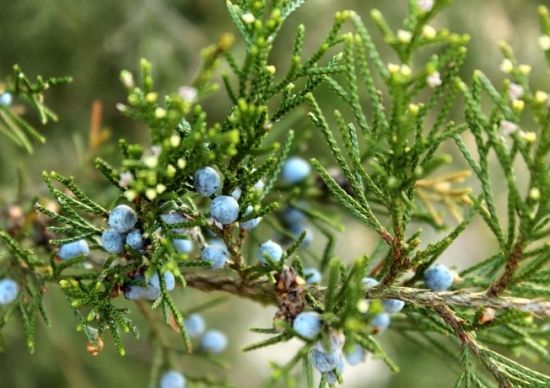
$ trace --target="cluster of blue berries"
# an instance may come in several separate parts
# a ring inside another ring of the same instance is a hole
[[[328,341],[318,340],[312,348],[310,354],[312,364],[317,370],[325,375],[326,379],[329,384],[335,384],[337,381],[336,371],[342,375],[345,365],[345,360],[351,367],[364,361],[366,354],[366,350],[357,344],[352,352],[344,355],[341,351],[343,342],[343,338],[339,333],[333,332],[328,332]],[[322,331],[323,324],[321,315],[315,312],[303,312],[295,317],[293,324],[293,330],[300,336],[307,340],[317,339]]]
[[[215,330],[210,330],[205,332],[206,326],[204,319],[201,314],[195,313],[188,316],[184,321],[185,328],[187,333],[190,338],[196,338],[202,336],[200,340],[200,349],[203,351],[215,354],[221,353],[227,347],[227,337],[221,331]],[[159,384],[159,388],[185,388],[186,384],[186,379],[179,371],[173,370],[169,370],[162,375]]]
[[[130,282],[124,283],[123,290],[125,298],[129,300],[133,300],[144,299],[153,301],[159,298],[161,294],[161,288],[160,279],[157,272],[146,282],[147,286],[143,286]],[[167,292],[175,289],[175,277],[171,271],[165,271],[163,274],[163,278]],[[145,282],[145,279],[143,275],[133,275],[132,280],[136,282]]]
[[[0,305],[6,305],[12,303],[16,299],[19,292],[19,287],[17,283],[13,280],[8,278],[0,279]]]
[[[125,244],[129,245],[134,249],[140,251],[143,247],[143,239],[142,232],[138,229],[133,229],[138,220],[136,213],[132,208],[126,205],[118,205],[110,212],[108,220],[108,224],[111,228],[104,231],[101,238],[103,247],[109,254],[120,254],[124,252]]]
[[[243,190],[239,187],[230,195],[219,195],[212,199],[209,207],[211,219],[216,226],[221,229],[225,225],[231,224],[239,219],[240,208],[238,202]],[[217,171],[210,167],[205,167],[194,172],[194,186],[196,191],[201,195],[207,197],[213,197],[221,186],[221,179]],[[214,242],[203,246],[201,253],[201,260],[210,262],[211,264],[209,268],[214,270],[223,268],[229,256],[226,244]],[[261,219],[259,217],[239,223],[239,227],[243,230],[249,230],[254,228],[259,224]],[[241,218],[251,214],[254,210],[252,206],[248,206],[243,213]],[[260,181],[253,186],[253,190],[261,190],[264,182]]]
[[[326,379],[329,384],[335,384],[337,381],[336,371],[342,375],[345,365],[344,357],[340,350],[342,346],[342,335],[331,331],[328,335],[328,340],[326,344],[321,340],[317,341],[310,351],[310,356],[312,364],[317,370],[325,375]],[[322,322],[321,315],[315,312],[303,312],[297,315],[293,323],[293,329],[302,337],[309,340],[317,338],[321,332],[322,328]]]
[[[209,330],[205,332],[206,326],[204,319],[200,314],[194,313],[187,317],[184,321],[185,328],[187,333],[190,338],[196,338],[201,336],[200,341],[199,348],[203,351],[215,354],[219,354],[226,348],[228,343],[226,335],[222,332],[218,330]]]
[[[345,360],[343,355],[340,351],[342,344],[341,336],[335,333],[329,333],[328,344],[324,344],[321,340],[317,341],[310,354],[312,364],[315,369],[324,374],[328,383],[332,385],[337,383],[336,371],[340,374],[344,373],[345,364]]]
[[[145,242],[142,230],[135,227],[138,221],[136,213],[132,208],[126,205],[118,205],[109,213],[108,223],[111,228],[104,231],[101,238],[104,249],[111,254],[119,254],[123,253],[126,245],[139,252],[144,249]],[[171,210],[161,215],[161,219],[165,224],[170,225],[185,223],[189,220],[180,212],[176,210]],[[182,236],[181,239],[176,238],[172,240],[174,246],[180,253],[190,253],[193,247],[192,241]],[[186,228],[176,227],[170,230],[174,233],[183,235],[188,232]]]
[[[443,291],[449,288],[453,284],[454,277],[451,271],[445,265],[437,264],[428,269],[424,274],[424,282],[426,287],[434,291]],[[401,311],[405,305],[405,302],[395,299],[386,299],[382,301],[384,312],[378,314],[373,317],[371,324],[377,334],[384,331],[390,326],[390,315]],[[366,350],[357,344],[354,349],[349,353],[345,355],[347,361],[349,365],[356,365],[362,362],[365,358],[366,354]],[[366,277],[361,280],[366,289],[379,285],[376,279]]]
[[[373,318],[371,322],[373,328],[375,333],[380,333],[384,331],[389,327],[391,319],[390,314],[398,313],[402,310],[405,305],[405,302],[395,299],[386,299],[381,301],[384,308],[384,312],[376,314]],[[366,289],[377,286],[379,282],[373,278],[366,277],[361,280]]]
[[[222,225],[226,225],[235,222],[239,217],[240,208],[238,202],[243,189],[238,188],[230,195],[221,195],[214,197],[210,203],[210,214],[214,221]],[[221,180],[217,171],[210,167],[205,167],[194,172],[194,186],[198,194],[207,197],[212,197],[218,190],[221,186]],[[259,224],[260,219],[258,218],[240,224],[241,229],[251,229]],[[243,216],[250,214],[254,209],[250,206],[243,212]],[[255,190],[263,188],[263,182],[259,181],[254,187]]]

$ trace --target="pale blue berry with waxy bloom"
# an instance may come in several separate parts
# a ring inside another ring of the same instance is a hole
[[[226,252],[220,247],[215,245],[208,245],[202,250],[201,255],[201,260],[206,261],[210,261],[211,263],[209,269],[219,269],[223,268],[227,260],[228,256]]]
[[[187,333],[190,338],[194,338],[197,337],[203,333],[206,327],[204,319],[201,314],[195,313],[188,316],[190,317],[185,318],[184,323]]]
[[[270,258],[274,262],[280,261],[282,257],[283,251],[280,245],[276,243],[270,240],[260,245],[258,253],[258,260],[264,264],[267,264],[266,256]]]
[[[161,295],[160,286],[158,288],[153,286],[148,282],[146,288],[136,284],[125,284],[123,288],[125,298],[131,300],[145,299],[152,301],[156,300]],[[145,280],[142,274],[137,274],[132,279],[144,282]]]
[[[221,195],[212,200],[210,204],[210,214],[214,220],[224,225],[229,224],[237,220],[239,213],[239,206],[237,201],[231,196]]]
[[[261,219],[261,217],[257,217],[250,220],[242,222],[239,222],[239,225],[240,229],[245,230],[249,230],[255,228],[260,223]],[[246,216],[253,212],[253,207],[249,205],[243,215],[244,218]]]
[[[210,352],[216,354],[221,353],[227,346],[228,341],[226,336],[223,332],[216,330],[210,330],[205,333],[201,339],[200,344],[200,348],[204,351]]]
[[[318,269],[314,268],[305,268],[303,271],[304,277],[306,281],[307,284],[317,284],[321,283],[322,277],[321,273]]]
[[[109,215],[108,222],[109,226],[113,229],[119,233],[126,233],[130,231],[134,226],[137,222],[137,216],[134,210],[130,207],[126,205],[118,205],[113,209]]]
[[[364,361],[366,356],[366,352],[364,348],[357,344],[355,344],[355,348],[349,353],[344,354],[347,362],[350,366],[354,366],[359,364],[363,362]]]
[[[385,312],[391,314],[396,313],[402,310],[405,304],[405,302],[397,299],[387,299],[382,301],[382,302],[384,306]]]
[[[172,242],[177,251],[181,253],[191,253],[193,250],[194,246],[192,240],[188,239],[173,239]]]
[[[143,295],[144,288],[138,285],[130,284],[129,284],[124,286],[125,287],[123,293],[125,298],[129,300],[136,300],[141,299]]]
[[[194,174],[194,186],[198,193],[204,196],[209,197],[216,193],[220,187],[221,183],[220,177],[216,170],[210,167],[206,167],[196,171]]]
[[[339,360],[342,357],[338,351],[329,353],[319,351],[316,349],[311,350],[311,361],[314,368],[323,373],[327,373],[335,369],[338,364]]]
[[[321,329],[322,325],[321,315],[315,312],[302,312],[296,316],[293,322],[293,329],[301,336],[305,338],[311,339],[316,337],[319,333]]]
[[[375,316],[371,322],[371,324],[373,327],[375,331],[375,333],[380,333],[385,331],[389,326],[391,319],[390,320],[390,315],[387,313],[380,313]]]
[[[6,305],[12,303],[16,299],[19,292],[19,287],[17,283],[13,280],[8,278],[0,279],[0,305]]]
[[[152,285],[148,284],[146,288],[144,288],[142,294],[142,298],[150,301],[154,301],[158,299],[160,297],[161,293],[160,288],[153,287]]]
[[[258,191],[263,190],[263,189],[265,185],[263,181],[264,180],[259,180],[253,185],[252,189],[256,191]]]
[[[321,339],[316,342],[315,347],[316,350],[327,353],[332,353],[338,351],[342,345],[342,337],[339,333],[335,332],[330,332],[326,342]]]
[[[143,237],[141,230],[137,229],[132,229],[126,236],[126,245],[128,245],[137,251],[141,251],[142,250],[144,246],[144,242]]]
[[[443,291],[448,289],[452,284],[454,280],[454,277],[450,270],[445,266],[441,264],[437,264],[425,270],[424,277],[424,282],[427,288],[434,291]]]
[[[365,288],[370,288],[378,285],[380,283],[376,279],[368,277],[364,277],[361,281]]]
[[[0,95],[0,105],[6,106],[10,106],[12,103],[13,99],[12,94],[8,92],[5,92]]]
[[[124,297],[129,300],[137,300],[142,298],[146,288],[136,284],[131,284],[130,282],[126,282],[123,286]],[[145,280],[142,275],[138,274],[133,276],[132,280],[140,281],[144,282]]]
[[[113,254],[121,254],[124,250],[125,236],[113,229],[108,229],[103,232],[101,239],[103,247],[108,253]]]
[[[75,241],[70,243],[64,244],[59,248],[58,254],[59,258],[63,260],[68,260],[77,256],[82,255],[89,255],[89,249],[88,245],[86,241],[82,239],[82,240]]]
[[[295,184],[300,182],[307,178],[311,171],[311,167],[309,163],[302,158],[298,157],[292,157],[287,159],[283,165],[281,174],[281,178],[288,183]]]
[[[161,220],[168,225],[171,225],[184,223],[189,221],[184,215],[179,212],[175,210],[171,210],[161,215]],[[185,228],[174,228],[170,230],[175,233],[181,234],[185,234],[188,230]]]
[[[162,376],[159,384],[159,388],[185,388],[186,382],[185,378],[179,371],[172,370],[165,372]]]
[[[175,286],[175,279],[174,274],[170,271],[166,271],[163,273],[164,283],[165,281],[166,290],[169,291],[173,290]],[[159,290],[161,289],[159,276],[157,272],[155,272],[148,282],[151,286]]]
[[[341,374],[343,373],[345,368],[345,363],[344,358],[340,353],[338,358],[336,367],[331,371],[326,374],[326,379],[329,384],[333,385],[337,383],[337,379],[335,371],[337,371]]]
[[[226,244],[225,243],[222,239],[218,238],[213,238],[208,240],[208,244],[211,245],[216,246],[220,248],[225,252],[228,257],[229,255],[229,251]]]

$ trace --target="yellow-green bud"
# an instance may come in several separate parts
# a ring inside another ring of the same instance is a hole
[[[131,202],[132,201],[138,196],[137,192],[133,190],[128,190],[123,194],[126,199]]]
[[[158,93],[154,92],[149,92],[145,97],[145,98],[148,103],[155,103],[157,101],[158,97]]]
[[[512,102],[512,106],[515,111],[520,112],[524,109],[524,101],[520,100],[515,100]]]
[[[534,187],[530,189],[529,194],[529,198],[533,199],[534,200],[539,200],[541,194],[539,189],[535,187]]]
[[[160,107],[157,107],[155,110],[155,117],[158,119],[164,118],[165,117],[167,113],[166,110]]]
[[[412,38],[412,34],[410,31],[402,30],[401,29],[397,31],[397,37],[400,43],[408,43],[410,42]]]
[[[166,190],[166,186],[164,185],[159,183],[158,185],[157,183],[156,189],[155,187],[157,193],[160,194],[161,194]]]
[[[540,91],[536,91],[535,94],[534,99],[537,104],[545,104],[548,100],[548,95],[546,92]]]
[[[543,51],[548,51],[550,48],[550,36],[546,35],[541,35],[538,39],[538,44],[539,48]]]
[[[436,30],[432,27],[428,25],[425,25],[422,30],[422,36],[425,38],[430,40],[435,38],[437,34]]]
[[[178,135],[175,134],[170,137],[170,145],[174,148],[178,147],[180,145],[181,141],[181,137]]]
[[[501,64],[499,69],[505,73],[509,73],[513,70],[513,66],[512,62],[508,59],[504,59]]]
[[[388,70],[390,73],[390,74],[394,75],[398,73],[400,69],[400,66],[396,64],[389,63],[388,66]]]
[[[518,68],[520,72],[521,73],[525,75],[528,75],[531,71],[532,67],[531,66],[526,64],[522,64],[521,66],[520,64]]]
[[[154,189],[150,188],[145,191],[145,195],[149,200],[153,200],[157,197],[157,193]]]

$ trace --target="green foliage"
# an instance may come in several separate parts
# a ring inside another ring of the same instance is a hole
[[[58,121],[58,116],[44,105],[44,91],[52,87],[65,84],[72,81],[71,77],[49,78],[45,79],[39,75],[34,83],[27,78],[18,65],[13,66],[13,77],[4,84],[0,85],[0,94],[7,93],[15,96],[23,102],[31,107],[38,113],[40,122],[43,125],[47,124],[49,120]],[[32,140],[37,141],[41,143],[45,142],[45,138],[30,124],[18,114],[11,107],[0,104],[0,132],[29,153],[33,152]],[[23,105],[19,108],[23,109]]]
[[[412,0],[401,28],[394,32],[379,11],[371,11],[371,18],[400,63],[385,63],[361,17],[354,11],[340,11],[320,46],[304,59],[305,26],[298,25],[287,72],[280,75],[269,59],[278,34],[288,16],[306,1],[227,1],[227,10],[247,50],[241,59],[231,50],[235,38],[228,34],[201,52],[202,63],[186,90],[160,98],[154,87],[151,63],[141,60],[139,78],[126,69],[120,75],[128,99],[118,110],[147,129],[151,144],[132,144],[120,139],[118,165],[98,157],[94,165],[117,191],[110,204],[101,205],[79,188],[75,178],[43,172],[44,183],[56,202],[39,201],[34,207],[39,214],[18,223],[12,215],[0,233],[0,277],[15,278],[22,289],[14,302],[2,308],[0,329],[18,313],[30,349],[33,353],[37,316],[50,323],[42,302],[48,287],[59,286],[72,309],[78,330],[85,333],[90,353],[101,352],[108,331],[120,356],[126,353],[122,332],[140,335],[129,309],[118,307],[119,298],[132,286],[147,287],[155,273],[160,280],[160,293],[151,304],[141,300],[134,302],[147,322],[155,352],[149,386],[155,386],[163,370],[176,365],[182,349],[167,338],[169,330],[178,332],[186,352],[194,351],[184,320],[191,312],[218,307],[218,299],[182,312],[162,274],[173,273],[180,288],[221,291],[279,307],[271,328],[250,329],[270,337],[243,347],[244,352],[274,346],[298,337],[304,344],[287,362],[270,362],[271,375],[262,386],[316,386],[310,351],[317,341],[327,345],[331,334],[345,337],[344,353],[360,346],[396,373],[400,369],[379,340],[382,330],[374,321],[384,310],[383,300],[396,299],[407,303],[404,310],[392,316],[391,330],[413,343],[451,358],[460,367],[454,387],[537,387],[550,385],[550,377],[524,366],[526,359],[549,363],[546,321],[550,315],[549,256],[550,173],[547,166],[550,149],[548,94],[531,88],[529,65],[519,64],[507,43],[500,46],[504,59],[501,68],[509,77],[497,87],[478,69],[468,85],[460,75],[470,37],[432,28],[428,23],[451,1],[439,1],[426,13]],[[425,271],[442,257],[476,218],[482,219],[494,237],[494,252],[456,274],[451,291],[428,292],[421,281]],[[230,196],[240,189],[238,221],[221,226],[207,216],[209,200],[196,194],[193,183],[196,169],[212,166],[224,176],[219,192]],[[126,246],[123,254],[107,254],[100,243],[112,207],[123,204],[133,207],[145,241],[142,251]],[[315,131],[320,131],[331,157],[310,159],[317,175],[292,186],[278,179],[285,161]],[[350,215],[377,234],[378,248],[347,261],[333,251],[337,233],[346,225],[326,210]],[[224,241],[229,258],[224,268],[213,273],[197,253],[180,254],[172,244],[182,231],[202,250],[210,243],[209,233]],[[56,117],[41,104],[41,91],[67,79],[53,79],[30,84],[16,68],[16,81],[6,88],[35,107],[43,122]],[[309,231],[292,232],[278,209],[295,208],[327,238],[322,253],[305,246]],[[232,107],[215,123],[199,102],[219,90],[216,75],[222,65],[221,78]],[[255,247],[266,241],[268,232],[277,232],[286,249],[280,262],[266,256],[267,265],[257,264]],[[322,318],[321,332],[313,338],[306,338],[293,328],[294,318],[304,310],[316,311]],[[0,114],[20,144],[30,150],[26,136],[39,136],[9,108],[0,106]],[[58,246],[85,239],[93,253],[61,261],[57,256]],[[449,144],[454,144],[471,170],[449,170]],[[184,371],[192,386],[226,387],[230,384]],[[324,286],[308,285],[303,278],[306,266],[325,272]],[[550,47],[550,19],[547,8],[538,9],[544,41],[548,37],[547,58]],[[505,211],[501,212],[494,186],[500,175],[504,178],[506,196]],[[193,357],[224,367],[217,357],[198,348]],[[237,224],[260,217],[265,220],[256,230],[240,230]],[[327,108],[319,97],[320,85],[339,102]],[[451,120],[451,108],[459,102],[464,106],[464,121]],[[480,188],[456,187],[472,173]],[[526,188],[519,182],[516,165],[525,164]],[[162,216],[172,211],[186,220],[172,224]],[[369,288],[364,282],[366,276],[376,278],[380,284]],[[429,235],[419,227],[422,223],[442,234]],[[327,373],[320,376],[319,388],[329,385]],[[32,228],[37,228],[41,239],[29,239]],[[294,372],[301,363],[305,383]],[[307,110],[308,123],[295,119]],[[342,385],[345,377],[336,370],[335,379]]]

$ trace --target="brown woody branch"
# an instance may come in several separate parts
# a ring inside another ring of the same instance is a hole
[[[488,290],[487,295],[491,297],[496,297],[504,290],[509,286],[517,269],[519,266],[519,261],[523,253],[523,247],[521,239],[521,235],[515,244],[513,249],[511,253],[510,253],[506,262],[505,268],[501,278],[494,282]]]
[[[478,344],[470,332],[466,331],[463,326],[464,321],[459,317],[447,306],[440,306],[435,306],[435,309],[445,322],[452,327],[463,346],[467,346],[475,355],[485,367],[494,377],[498,383],[500,388],[511,388],[513,387],[507,376],[503,372],[495,363],[493,360],[483,354]]]
[[[540,301],[514,297],[492,297],[483,292],[472,292],[456,291],[434,292],[426,290],[407,287],[388,287],[390,288],[378,289],[374,288],[365,293],[365,297],[384,299],[395,298],[420,307],[429,308],[460,306],[473,308],[482,307],[492,308],[496,310],[514,310],[531,313],[538,317],[550,317],[550,302]],[[183,274],[188,286],[204,291],[221,291],[250,299],[263,304],[277,305],[277,300],[274,285],[265,280],[258,280],[247,284],[236,278],[196,274]],[[309,286],[309,290],[314,297],[322,303],[324,299],[326,287]]]

